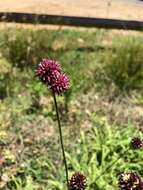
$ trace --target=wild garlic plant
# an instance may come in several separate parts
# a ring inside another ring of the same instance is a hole
[[[39,64],[36,70],[36,74],[42,82],[44,84],[49,88],[53,97],[56,113],[57,120],[59,131],[60,141],[63,159],[64,164],[65,168],[66,177],[67,187],[68,190],[84,190],[86,187],[86,177],[80,173],[76,172],[78,173],[73,174],[73,175],[69,181],[68,170],[68,169],[65,152],[63,136],[62,131],[61,123],[59,115],[58,104],[57,105],[56,95],[62,95],[67,89],[68,91],[70,81],[68,76],[63,72],[61,67],[59,63],[57,61],[49,59],[43,59]]]

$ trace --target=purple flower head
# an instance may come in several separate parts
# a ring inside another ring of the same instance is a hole
[[[43,59],[38,66],[36,72],[36,74],[42,82],[48,86],[53,92],[59,95],[61,94],[69,88],[69,77],[65,75],[62,71],[60,66],[55,60]]]
[[[51,80],[48,85],[49,85],[49,88],[55,93],[59,95],[66,91],[69,87],[69,77],[65,75],[65,74],[61,72],[62,73],[58,72],[56,72],[51,76]]]
[[[78,172],[74,174],[73,175],[69,181],[69,186],[70,190],[85,190],[87,186],[87,180],[85,176]]]
[[[143,190],[143,183],[141,177],[135,172],[126,172],[128,173],[123,173],[120,175],[119,182],[119,186],[120,190]]]
[[[36,71],[36,75],[39,77],[42,82],[47,83],[47,81],[54,71],[56,71],[61,72],[61,68],[57,61],[49,59],[43,59],[39,64]]]
[[[130,143],[132,148],[135,149],[139,149],[143,147],[143,141],[138,137],[134,137],[131,141]]]

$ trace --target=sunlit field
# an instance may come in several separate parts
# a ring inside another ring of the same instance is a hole
[[[0,30],[0,151],[0,189],[5,190],[66,190],[66,184],[65,173],[59,138],[59,133],[57,125],[57,118],[53,98],[49,89],[39,81],[35,73],[38,64],[44,58],[55,59],[61,64],[63,71],[70,77],[70,87],[63,95],[57,96],[59,110],[69,175],[70,178],[75,172],[81,172],[87,179],[87,190],[119,190],[119,177],[122,172],[138,172],[140,176],[143,176],[143,148],[134,150],[131,146],[131,140],[135,137],[143,139],[143,40],[142,33],[115,31],[109,30],[85,29],[81,30],[69,29],[27,29],[9,28]],[[73,190],[85,190],[83,189],[70,189]]]

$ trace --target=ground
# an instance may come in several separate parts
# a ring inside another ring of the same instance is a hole
[[[80,16],[98,17],[109,18],[123,19],[136,20],[142,20],[143,18],[143,4],[142,2],[136,3],[135,1],[131,0],[101,0],[71,0],[40,0],[6,0],[0,2],[0,11],[19,12],[32,12],[37,13],[56,14]]]
[[[65,72],[70,76],[71,82],[69,91],[62,96],[57,97],[64,138],[64,142],[69,170],[69,178],[75,171],[79,171],[88,177],[88,185],[87,190],[118,190],[118,174],[124,171],[136,171],[143,177],[143,150],[136,151],[129,149],[130,141],[133,136],[138,136],[143,139],[143,134],[142,130],[143,122],[143,93],[142,89],[143,79],[143,67],[135,67],[134,76],[128,78],[128,69],[122,69],[124,66],[129,64],[134,66],[139,63],[142,66],[143,54],[143,47],[142,32],[133,32],[112,30],[92,29],[72,29],[58,28],[54,30],[39,29],[39,25],[30,25],[31,29],[25,29],[27,25],[13,24],[11,28],[5,26],[11,26],[1,23],[4,28],[0,28],[0,113],[0,190],[61,190],[66,189],[64,170],[60,148],[58,129],[53,100],[46,86],[42,85],[35,76],[35,67],[43,57],[49,57],[58,60],[62,65]],[[134,86],[140,83],[141,90],[136,90],[124,91],[125,87],[130,86],[134,81]],[[120,67],[116,67],[115,62],[122,63]],[[119,71],[123,71],[121,77],[118,77]],[[118,72],[111,72],[113,67]],[[17,26],[24,26],[24,28],[17,28]],[[135,79],[140,79],[137,83]]]

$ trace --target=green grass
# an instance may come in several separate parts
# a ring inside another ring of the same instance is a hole
[[[105,62],[106,64],[104,70],[105,68],[105,74],[108,79],[110,83],[114,83],[120,90],[124,90],[137,89],[142,89],[143,79],[143,61],[142,63],[143,57],[143,53],[142,55],[143,49],[143,38],[141,37],[121,37],[116,39],[116,40],[113,44],[114,51],[110,51],[105,57],[104,63]]]
[[[1,151],[0,156],[1,175],[0,184],[0,188],[4,190],[61,190],[65,189],[64,184],[65,177],[59,143],[59,139],[53,100],[47,88],[41,84],[35,76],[35,69],[42,57],[49,57],[57,59],[62,64],[64,71],[71,77],[71,86],[68,92],[63,96],[58,96],[58,101],[63,129],[69,169],[71,176],[74,171],[81,171],[88,177],[88,186],[87,190],[95,189],[99,190],[118,189],[118,174],[125,170],[137,170],[142,175],[142,165],[143,154],[142,150],[136,151],[130,150],[124,154],[123,153],[128,149],[130,140],[133,135],[138,135],[143,138],[141,127],[142,127],[142,89],[138,87],[138,91],[134,91],[134,78],[137,79],[137,84],[142,84],[142,78],[138,73],[124,78],[117,71],[126,75],[131,65],[142,64],[142,44],[140,44],[141,38],[137,36],[127,35],[121,41],[121,36],[105,30],[85,30],[81,31],[75,30],[45,30],[9,29],[11,28],[0,31],[0,51],[1,55],[0,60],[0,144]],[[125,63],[128,67],[127,70],[124,69]],[[125,95],[124,91],[131,93]],[[130,46],[127,46],[127,42],[130,42]],[[113,163],[113,167],[108,167]],[[139,69],[139,73],[143,72]]]
[[[137,171],[143,174],[142,172],[143,162],[142,164],[143,154],[142,150],[135,151],[129,148],[129,144],[132,137],[137,135],[143,138],[143,134],[137,130],[132,126],[122,126],[118,127],[109,125],[109,124],[106,120],[102,118],[97,118],[95,115],[91,115],[92,125],[91,129],[86,129],[86,131],[81,130],[79,135],[74,138],[70,137],[73,143],[68,145],[66,154],[68,161],[69,172],[71,176],[74,171],[80,171],[86,175],[88,179],[88,189],[112,189],[118,189],[118,173],[125,171]],[[8,183],[7,189],[22,189],[29,190],[29,188],[34,189],[53,189],[61,190],[65,189],[64,183],[65,179],[64,170],[62,166],[61,156],[58,150],[60,145],[52,144],[52,147],[45,138],[42,145],[42,141],[38,143],[33,142],[32,146],[29,144],[24,147],[29,149],[25,153],[24,159],[16,170],[17,172],[13,178],[12,176],[12,181]],[[9,154],[8,160],[12,162],[13,157]],[[65,133],[67,134],[68,132],[67,126],[64,126]],[[65,136],[66,141],[69,139]],[[12,175],[14,173],[8,173]]]

